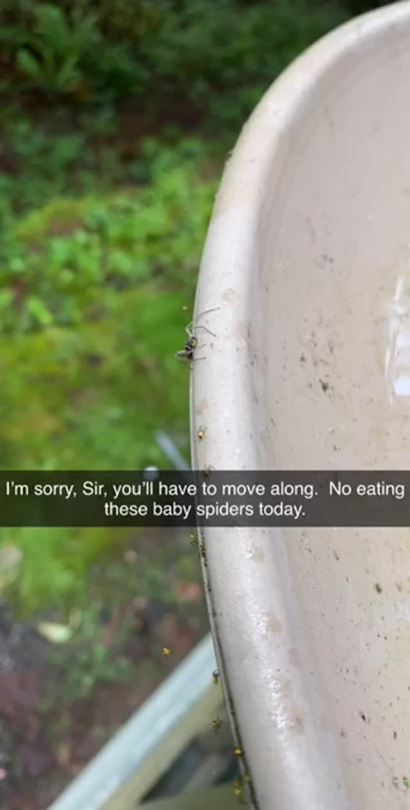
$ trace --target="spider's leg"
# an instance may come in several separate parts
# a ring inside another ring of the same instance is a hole
[[[179,350],[175,355],[176,359],[185,364],[190,362],[190,358],[187,353],[183,350]]]
[[[216,334],[210,330],[210,329],[206,327],[201,325],[197,325],[196,328],[197,329],[202,329],[206,331],[213,336],[216,337]]]
[[[221,307],[216,307],[214,308],[208,309],[204,311],[199,314],[196,320],[198,321],[199,319],[200,318],[206,314],[221,309]]]

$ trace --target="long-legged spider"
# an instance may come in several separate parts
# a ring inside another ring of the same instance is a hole
[[[220,309],[220,306],[203,311],[196,320],[195,327],[194,326],[194,320],[186,327],[186,331],[188,338],[183,349],[176,353],[176,358],[184,362],[191,362],[194,360],[206,359],[203,357],[194,357],[195,350],[198,348],[199,343],[193,328],[197,329],[201,329],[216,337],[215,333],[208,328],[197,324],[197,320],[206,314]]]

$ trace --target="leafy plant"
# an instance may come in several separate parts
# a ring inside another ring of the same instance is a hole
[[[0,270],[3,288],[0,298],[1,326],[2,334],[25,333],[46,327],[75,325],[107,315],[116,297],[154,276],[160,284],[177,283],[180,291],[191,297],[194,284],[194,273],[198,260],[198,248],[207,223],[215,188],[214,183],[200,177],[195,159],[200,152],[199,143],[189,139],[176,149],[161,148],[155,141],[147,141],[141,158],[130,167],[130,174],[137,173],[142,165],[149,171],[151,183],[115,192],[102,198],[58,199],[10,226],[7,239],[0,251]]]
[[[27,32],[26,47],[19,49],[16,54],[17,64],[23,73],[39,88],[51,92],[71,92],[79,87],[84,80],[82,65],[85,55],[99,44],[100,37],[95,16],[90,15],[84,16],[74,13],[71,21],[68,16],[58,5],[48,4],[41,4],[32,8],[33,29]]]
[[[133,97],[143,114],[163,120],[164,110],[171,119],[176,108],[189,118],[193,111],[215,136],[217,126],[223,138],[242,122],[260,95],[290,60],[309,44],[348,16],[342,1],[266,0],[249,4],[243,0],[163,0],[154,3],[144,0],[83,0],[75,8],[66,0],[60,3],[27,3],[24,13],[7,12],[0,34],[8,51],[8,62],[39,92],[83,103],[108,101],[116,103],[122,99]]]

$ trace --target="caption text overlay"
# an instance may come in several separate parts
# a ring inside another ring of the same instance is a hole
[[[147,470],[134,472],[28,472],[14,471],[0,472],[0,526],[79,526],[159,526],[188,527],[201,526],[296,527],[410,526],[410,471],[200,471],[178,472]]]

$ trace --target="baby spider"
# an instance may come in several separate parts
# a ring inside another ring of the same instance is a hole
[[[195,350],[198,346],[198,339],[193,330],[193,326],[194,322],[193,321],[186,327],[186,331],[188,338],[183,349],[176,353],[176,358],[184,362],[191,362],[195,359],[206,359],[203,357],[199,357],[195,358],[194,355]],[[204,326],[195,324],[195,329],[202,329],[215,337],[216,335],[211,330]],[[204,315],[217,310],[221,307],[216,308],[208,309],[203,312],[198,316],[197,321]]]

